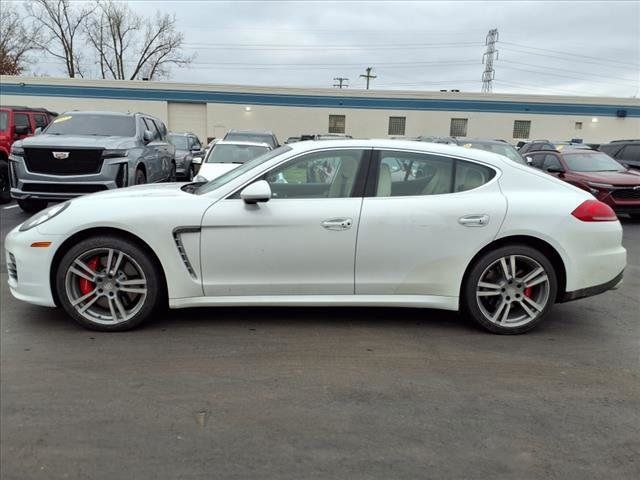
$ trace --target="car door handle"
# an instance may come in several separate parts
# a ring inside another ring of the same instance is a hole
[[[352,227],[352,219],[348,218],[335,218],[333,219],[329,219],[321,222],[322,227],[328,230],[346,230]]]
[[[481,227],[487,225],[489,222],[489,216],[485,214],[480,214],[478,215],[469,215],[461,217],[458,221],[461,225],[469,227]]]

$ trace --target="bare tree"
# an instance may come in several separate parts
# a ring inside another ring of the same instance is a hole
[[[26,67],[32,60],[27,53],[37,49],[38,31],[26,23],[24,18],[17,11],[13,3],[9,2],[3,2],[3,6],[0,9],[0,74],[9,75],[18,75],[22,73]]]
[[[109,0],[97,0],[96,15],[88,18],[85,24],[85,31],[90,45],[95,52],[102,78],[127,79],[145,78],[152,79],[167,76],[171,66],[186,66],[193,60],[193,56],[185,55],[182,50],[183,42],[183,34],[177,31],[175,16],[157,13],[154,18],[144,19],[129,8],[126,4]]]
[[[42,31],[42,36],[36,44],[53,57],[63,61],[69,77],[83,76],[81,60],[82,56],[80,50],[82,46],[81,37],[82,31],[81,27],[85,20],[91,13],[91,5],[72,4],[70,0],[31,0],[27,5],[27,9],[34,24]]]

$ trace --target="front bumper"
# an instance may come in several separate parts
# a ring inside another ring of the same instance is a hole
[[[11,293],[15,298],[32,304],[49,307],[56,307],[51,289],[50,278],[51,266],[55,252],[62,242],[62,237],[39,232],[37,227],[21,233],[16,226],[6,237],[5,243],[8,277],[8,283]],[[52,244],[46,248],[30,247],[35,242],[42,242],[47,240]]]
[[[131,184],[131,172],[128,166],[128,161],[124,158],[117,158],[105,160],[99,173],[93,174],[71,175],[58,175],[34,173],[29,171],[21,157],[10,156],[9,173],[11,188],[11,196],[15,199],[38,199],[50,201],[65,200],[91,193],[123,187]]]
[[[617,213],[631,213],[636,214],[640,213],[640,191],[634,190],[633,187],[625,187],[607,191],[603,191],[594,196],[599,200],[608,205]],[[627,197],[629,198],[620,198],[621,196]]]

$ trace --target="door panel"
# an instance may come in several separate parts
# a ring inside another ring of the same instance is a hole
[[[247,295],[336,294],[354,294],[354,251],[362,198],[322,198],[318,199],[275,199],[255,205],[248,205],[238,199],[223,200],[212,206],[203,217],[201,248],[204,292],[208,296]],[[323,221],[350,218],[350,227],[337,230],[323,225]]]

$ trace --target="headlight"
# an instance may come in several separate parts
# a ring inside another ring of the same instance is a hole
[[[15,144],[13,145],[12,145],[10,153],[15,156],[20,156],[20,157],[24,156],[24,150],[22,147],[16,146]]]
[[[198,182],[208,182],[209,180],[203,176],[199,175],[197,175],[196,177],[195,175],[194,182],[200,183]]]
[[[102,158],[117,158],[126,157],[128,154],[128,150],[124,149],[105,149],[102,154]]]
[[[613,188],[613,185],[609,184],[593,182],[587,182],[587,183],[589,186],[601,189],[609,189]]]
[[[19,231],[23,232],[42,224],[61,213],[63,211],[69,206],[70,202],[68,201],[63,203],[55,205],[44,210],[36,214],[26,221],[19,227]]]

